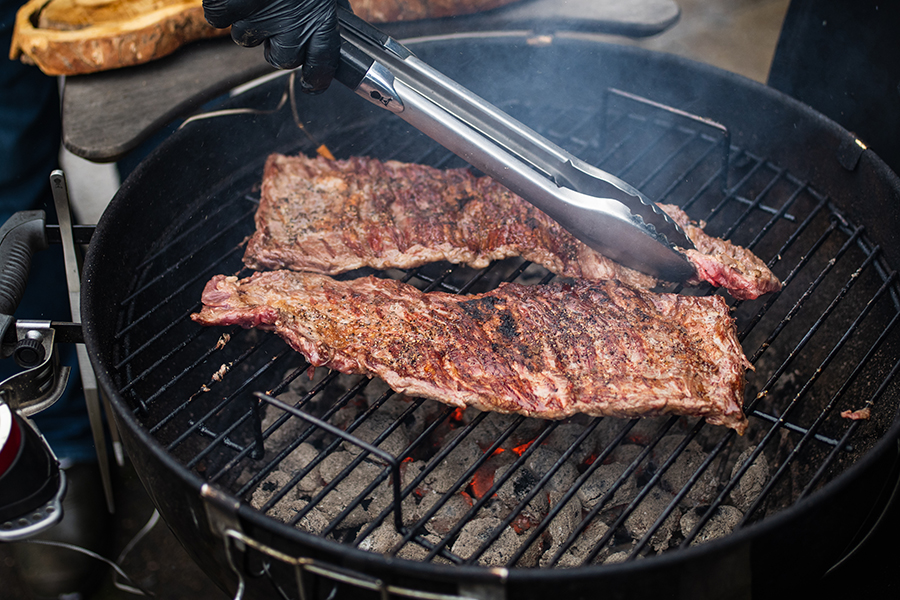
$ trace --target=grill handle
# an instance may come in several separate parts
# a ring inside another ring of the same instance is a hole
[[[48,241],[45,231],[46,216],[43,210],[16,212],[0,229],[0,339],[4,339],[13,320],[12,316],[24,295],[33,253],[48,248]]]

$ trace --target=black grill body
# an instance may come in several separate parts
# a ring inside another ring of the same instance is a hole
[[[338,541],[299,530],[249,504],[255,486],[277,466],[285,447],[254,391],[277,395],[299,387],[302,409],[326,420],[357,393],[352,388],[323,400],[320,390],[336,384],[325,375],[305,381],[307,364],[277,338],[237,329],[222,350],[216,345],[224,331],[200,328],[190,321],[206,280],[218,273],[239,273],[244,240],[251,231],[263,161],[270,152],[311,153],[323,142],[337,156],[364,155],[449,167],[464,163],[406,125],[336,85],[322,96],[297,98],[296,113],[278,108],[287,79],[275,79],[225,102],[223,108],[252,107],[257,112],[191,121],[163,143],[125,182],[99,224],[86,261],[82,321],[99,382],[110,396],[128,451],[150,495],[185,548],[224,590],[264,598],[279,590],[287,597],[345,595],[548,597],[551,593],[593,598],[599,585],[620,597],[647,597],[664,589],[681,598],[768,593],[823,575],[879,509],[896,454],[898,315],[898,178],[839,126],[785,96],[731,74],[673,57],[563,35],[540,43],[518,36],[428,39],[411,44],[418,55],[580,157],[622,177],[658,201],[680,204],[713,233],[754,249],[788,285],[780,295],[732,304],[744,350],[755,366],[744,402],[752,423],[746,441],[689,420],[662,420],[649,427],[648,449],[669,433],[702,441],[711,465],[727,470],[706,519],[736,484],[730,453],[751,445],[773,457],[772,484],[732,535],[696,546],[690,544],[699,532],[687,533],[679,546],[654,556],[639,541],[624,563],[555,567],[479,566],[476,559],[448,555],[449,541],[425,549],[452,564],[363,551],[352,537]],[[508,260],[481,273],[444,264],[391,274],[425,289],[474,292],[508,279],[545,277],[529,266]],[[610,423],[610,454],[638,424]],[[871,419],[849,422],[838,413],[871,405]],[[223,363],[230,367],[221,383],[210,379]],[[788,563],[791,575],[766,577]],[[378,413],[381,400],[376,397],[367,414]],[[800,475],[791,474],[797,465],[813,465]],[[303,435],[325,435],[313,425]],[[389,480],[391,467],[383,465],[382,481]],[[477,418],[463,426],[483,429]],[[652,472],[642,482],[656,485]]]

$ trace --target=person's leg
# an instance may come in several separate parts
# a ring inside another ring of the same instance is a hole
[[[48,176],[57,167],[60,142],[59,98],[56,79],[45,75],[36,68],[3,58],[0,62],[0,223],[4,223],[16,211],[44,209],[52,222],[55,218]],[[87,416],[75,368],[65,398],[33,419],[63,462],[89,462],[95,460]],[[24,319],[53,320],[71,320],[62,254],[58,246],[35,254],[25,296],[15,317]],[[0,0],[0,47],[9,47],[14,15],[19,2]],[[8,359],[0,362],[0,381],[17,372],[17,366]],[[74,347],[61,347],[63,364],[75,366]]]
[[[60,141],[59,97],[56,79],[45,75],[35,68],[0,56],[0,222],[4,222],[17,211],[40,209],[47,211],[48,222],[56,222],[49,182],[50,173],[57,167]],[[106,554],[109,539],[108,514],[101,484],[73,346],[59,345],[61,363],[73,367],[72,376],[63,397],[54,406],[32,417],[64,467],[69,490],[63,502],[63,521],[36,538],[65,542]],[[95,584],[104,571],[102,564],[80,553],[45,545],[24,542],[13,545],[18,573],[37,597],[77,597]],[[52,246],[34,256],[24,297],[15,315],[19,319],[71,321],[61,247]],[[0,47],[9,48],[17,1],[0,0]],[[0,361],[0,382],[20,370],[11,358]]]

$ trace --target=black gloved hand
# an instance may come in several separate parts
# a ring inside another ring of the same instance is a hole
[[[266,60],[276,68],[291,69],[303,65],[301,72],[301,86],[306,93],[315,93],[323,91],[329,86],[339,62],[341,41],[337,28],[336,8],[339,0],[202,0],[206,20],[215,27],[222,28],[232,25],[231,37],[240,46],[251,47],[264,43]],[[345,0],[340,3],[349,9],[349,5]]]

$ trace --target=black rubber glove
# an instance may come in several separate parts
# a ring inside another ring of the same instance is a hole
[[[308,93],[322,92],[329,86],[339,62],[341,41],[337,28],[336,8],[340,0],[203,0],[204,13],[208,22],[216,28],[232,27],[231,34],[234,41],[241,46],[252,47],[264,43],[266,60],[276,68],[291,69],[303,65],[301,72],[301,88]],[[349,9],[349,4],[344,0],[339,3]]]

